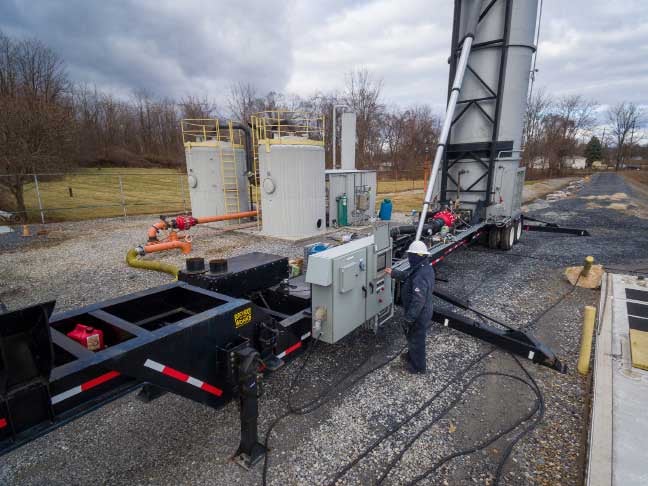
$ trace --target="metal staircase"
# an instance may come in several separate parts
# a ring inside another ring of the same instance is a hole
[[[240,196],[237,169],[237,162],[234,150],[234,141],[232,125],[230,121],[229,126],[230,137],[229,138],[230,142],[229,146],[224,147],[222,141],[219,145],[220,151],[222,186],[226,213],[235,213],[241,211],[240,204]],[[239,224],[241,220],[231,220],[229,224]]]

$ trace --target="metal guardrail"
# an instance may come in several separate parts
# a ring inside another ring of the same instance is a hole
[[[92,171],[32,174],[0,174],[0,187],[5,193],[9,193],[1,179],[21,177],[24,181],[23,187],[26,211],[18,211],[11,195],[7,196],[2,202],[10,206],[0,208],[0,222],[13,223],[20,221],[39,221],[43,223],[65,220],[82,220],[106,217],[124,217],[148,214],[176,213],[189,211],[190,207],[186,174],[170,172],[108,172],[104,174]]]

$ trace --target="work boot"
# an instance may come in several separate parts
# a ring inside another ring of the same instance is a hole
[[[415,368],[414,367],[409,360],[407,357],[405,361],[404,359],[404,367],[406,371],[410,374],[426,374],[426,370],[419,370]]]
[[[411,362],[409,358],[409,352],[405,352],[400,355],[400,359],[406,371],[411,374],[426,374],[426,370],[419,370],[415,368],[414,367]]]

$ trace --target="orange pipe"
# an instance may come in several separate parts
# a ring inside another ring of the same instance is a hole
[[[198,224],[210,223],[215,222],[237,219],[252,217],[258,215],[258,211],[254,210],[255,211],[248,211],[244,212],[232,213],[221,215],[196,218]]]
[[[148,233],[147,233],[149,241],[152,241],[157,240],[157,235],[160,230],[165,230],[168,228],[167,223],[161,220],[160,221],[154,224],[153,224],[151,228],[149,228]]]
[[[183,254],[189,254],[191,250],[192,246],[190,242],[186,241],[177,240],[168,241],[159,243],[151,243],[144,246],[145,253],[151,253],[164,251],[172,249],[181,249]]]

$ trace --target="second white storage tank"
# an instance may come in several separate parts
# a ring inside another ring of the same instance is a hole
[[[262,231],[265,235],[282,238],[295,239],[307,238],[321,233],[326,229],[325,192],[325,154],[323,146],[310,144],[304,139],[304,144],[300,144],[300,137],[283,137],[281,144],[270,144],[260,143],[258,148],[260,171],[262,222]]]

